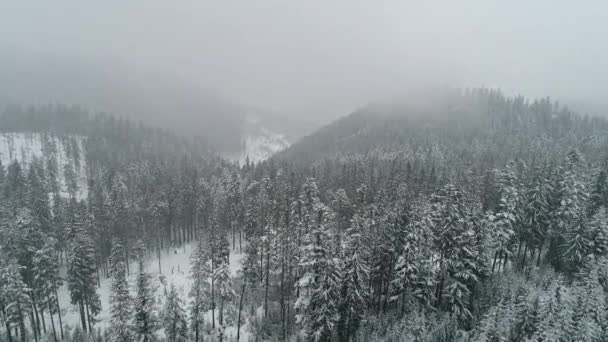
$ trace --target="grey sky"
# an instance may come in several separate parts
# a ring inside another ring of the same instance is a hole
[[[18,53],[88,61],[97,65],[117,65],[134,73],[153,73],[181,79],[218,92],[235,102],[270,109],[277,113],[296,114],[313,118],[334,118],[370,101],[415,85],[499,86],[509,93],[515,92],[530,96],[545,96],[605,105],[608,76],[608,3],[604,1],[447,1],[337,0],[315,1],[261,0],[232,1],[178,0],[31,1],[27,0],[1,0],[0,5],[0,50],[9,49]]]

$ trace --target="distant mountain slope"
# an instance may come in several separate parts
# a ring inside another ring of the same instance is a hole
[[[77,104],[87,108],[94,112],[105,112],[123,116],[155,126],[169,129],[181,135],[202,137],[210,143],[215,150],[227,156],[239,155],[243,154],[243,142],[257,140],[257,136],[251,136],[249,117],[254,116],[259,124],[272,135],[281,135],[291,142],[299,137],[312,131],[311,125],[260,110],[255,110],[229,100],[213,91],[174,76],[141,72],[106,62],[84,62],[52,57],[21,56],[15,53],[0,53],[0,108],[11,104],[44,105],[58,103]]]
[[[536,155],[549,155],[555,151],[554,147],[564,151],[573,148],[589,151],[598,156],[606,145],[608,125],[605,119],[584,117],[558,106],[547,99],[535,101],[529,101],[522,97],[509,98],[496,91],[484,89],[465,92],[452,90],[426,94],[420,97],[404,98],[389,102],[372,104],[334,122],[305,137],[277,155],[277,159],[288,160],[298,163],[309,163],[324,159],[367,157],[389,158],[398,154],[408,159],[425,160],[429,161],[439,159],[450,161],[455,170],[459,167],[466,170],[466,164],[478,159],[490,167],[514,158],[533,160]]]
[[[42,160],[46,157],[45,163],[52,163],[56,166],[60,191],[67,198],[67,187],[64,170],[69,166],[74,170],[77,177],[77,182],[78,188],[76,196],[80,199],[85,199],[87,187],[86,158],[84,143],[86,138],[82,136],[67,135],[63,136],[55,135],[54,134],[13,132],[14,133],[0,133],[0,163],[5,167],[9,165],[15,160],[27,167],[35,159]],[[52,153],[48,152],[51,148],[54,152]]]
[[[80,107],[55,105],[51,106],[29,107],[10,106],[0,113],[0,162],[5,171],[13,163],[17,162],[21,169],[28,170],[35,162],[52,182],[52,192],[63,197],[74,197],[78,199],[85,199],[92,179],[100,176],[99,172],[104,173],[103,177],[113,174],[117,171],[136,167],[147,169],[181,168],[185,162],[212,166],[226,163],[206,142],[195,138],[183,138],[168,131],[104,114],[91,115]]]

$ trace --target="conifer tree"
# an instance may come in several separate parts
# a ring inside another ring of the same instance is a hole
[[[160,323],[158,316],[158,310],[154,294],[154,289],[152,286],[152,280],[150,275],[145,269],[144,261],[145,249],[143,242],[139,241],[138,254],[138,258],[139,268],[136,281],[136,295],[134,299],[134,331],[136,340],[142,342],[150,342],[155,339],[154,334],[159,328]]]
[[[161,318],[166,338],[167,338],[168,342],[188,342],[188,337],[187,316],[183,306],[184,306],[182,299],[179,296],[174,284],[171,284],[170,290],[168,294]]]
[[[129,288],[126,276],[126,269],[124,257],[125,251],[121,242],[117,238],[113,242],[111,260],[111,274],[112,280],[110,302],[111,309],[110,326],[111,331],[110,335],[113,342],[127,342],[133,340],[133,330],[131,324],[131,318],[133,303],[129,292]]]
[[[339,319],[337,326],[338,334],[341,341],[348,341],[351,336],[359,327],[360,322],[364,315],[369,297],[368,289],[367,285],[369,280],[369,267],[366,261],[369,254],[362,236],[361,231],[363,228],[363,221],[357,214],[352,218],[352,222],[346,233],[346,247],[344,253],[344,260],[341,272],[342,277],[340,290]]]
[[[53,315],[58,310],[56,294],[57,286],[62,284],[62,280],[59,274],[58,258],[55,251],[57,244],[52,238],[48,238],[42,249],[38,250],[33,257],[34,291],[41,307],[42,314],[45,308],[48,310],[52,326],[52,330],[55,340],[57,340],[57,332],[55,326]],[[44,322],[44,313],[41,318]]]
[[[189,294],[191,298],[190,307],[190,326],[193,331],[195,342],[200,341],[202,326],[204,323],[204,314],[209,307],[210,283],[211,272],[210,265],[210,254],[209,246],[204,237],[200,237],[195,251],[191,257],[191,263],[190,276],[192,280],[192,287]]]
[[[78,305],[82,329],[84,332],[92,328],[93,317],[100,311],[101,305],[96,289],[95,260],[95,251],[92,240],[87,232],[82,227],[77,226],[75,232],[75,236],[70,245],[67,280],[72,304]]]
[[[25,326],[25,320],[32,307],[32,303],[30,295],[31,290],[24,282],[21,275],[21,268],[14,259],[10,259],[5,263],[0,265],[0,295],[2,307],[6,320],[7,333],[10,334],[10,330],[13,326],[17,327],[19,331],[20,341],[24,342],[27,341],[27,332]]]
[[[497,260],[499,261],[499,270],[500,268],[500,260],[504,259],[503,268],[504,268],[507,260],[511,253],[510,248],[515,231],[515,226],[519,216],[518,211],[519,200],[518,181],[515,175],[514,167],[513,163],[509,163],[505,169],[498,172],[496,178],[498,178],[500,198],[498,204],[498,210],[490,219],[494,227],[495,255],[492,270],[494,272]]]
[[[301,333],[310,338],[319,341],[326,341],[331,340],[334,333],[334,328],[339,318],[338,309],[340,266],[330,250],[332,238],[327,226],[329,211],[323,204],[318,203],[311,208],[310,229],[306,236],[299,265],[303,270],[303,274],[298,281],[299,295],[295,305],[298,312],[296,319],[302,328]]]

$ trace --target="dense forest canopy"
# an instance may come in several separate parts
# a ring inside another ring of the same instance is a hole
[[[15,159],[0,168],[0,308],[3,326],[0,338],[12,341],[66,340],[150,341],[265,340],[366,341],[604,341],[608,333],[608,120],[583,116],[546,99],[535,100],[505,96],[493,89],[443,91],[425,99],[403,100],[406,104],[372,104],[319,130],[263,163],[238,165],[221,160],[202,142],[185,140],[167,132],[104,115],[89,116],[77,107],[9,108],[0,118],[2,132],[36,132],[44,136],[84,137],[85,161],[73,156],[62,170],[56,170],[53,142],[27,164]],[[162,268],[162,257],[192,245],[188,269],[190,282],[185,292],[166,280],[172,272]],[[68,287],[71,308],[79,313],[73,325],[60,321],[67,310],[56,295],[61,287]],[[108,303],[99,301],[100,283],[110,277],[112,294]],[[78,163],[86,163],[86,183],[80,183],[73,177]],[[109,304],[109,319],[103,324],[100,312]],[[87,187],[84,198],[75,195],[77,187]],[[61,190],[58,179],[65,183],[67,197]],[[144,261],[155,260],[153,268]]]

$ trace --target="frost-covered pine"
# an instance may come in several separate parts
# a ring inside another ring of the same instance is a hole
[[[592,266],[585,274],[580,275],[580,279],[574,289],[576,298],[573,303],[575,307],[573,315],[572,340],[577,341],[603,341],[606,335],[606,319],[605,315],[606,309],[606,293],[602,284],[604,280],[600,270],[604,265],[601,263]]]
[[[233,289],[229,266],[229,257],[230,251],[229,243],[225,235],[216,236],[215,240],[211,242],[214,246],[213,251],[214,255],[212,256],[214,265],[213,274],[212,274],[215,290],[215,296],[219,302],[218,319],[219,325],[223,327],[224,321],[224,315],[225,307],[231,302],[235,295]]]
[[[139,269],[136,281],[136,295],[134,299],[134,329],[136,340],[140,342],[149,342],[153,341],[155,332],[159,329],[160,323],[158,316],[158,309],[154,295],[154,289],[152,286],[150,274],[145,270],[143,258],[143,243],[140,248],[139,263]]]
[[[68,288],[70,292],[71,303],[78,305],[82,329],[86,332],[93,319],[90,315],[87,319],[87,314],[96,315],[100,310],[101,306],[99,297],[96,291],[97,285],[95,263],[95,249],[92,241],[88,233],[81,226],[77,225],[74,230],[75,235],[70,245],[67,276]]]
[[[524,194],[523,207],[520,220],[522,227],[521,238],[525,239],[526,243],[522,263],[526,265],[526,259],[528,254],[533,255],[537,250],[541,251],[548,236],[549,230],[552,225],[552,219],[551,215],[553,187],[547,178],[544,169],[536,168],[532,171],[533,173],[532,180],[530,181]],[[540,252],[537,257],[540,262]]]
[[[511,242],[515,232],[515,226],[518,216],[519,192],[518,185],[518,181],[516,177],[513,163],[509,163],[504,170],[498,171],[496,176],[498,180],[500,197],[497,212],[489,218],[493,226],[493,231],[495,247],[495,256],[491,271],[495,271],[496,263],[498,261],[500,270],[500,261],[504,259],[503,268],[511,253],[510,248]]]
[[[475,247],[476,241],[474,229],[476,218],[472,214],[464,195],[460,189],[453,184],[448,183],[435,197],[435,211],[434,223],[437,247],[442,252],[439,261],[439,273],[440,277],[438,285],[439,301],[446,299],[449,308],[459,319],[466,321],[473,317],[470,308],[470,299],[471,289],[478,280],[478,254]]]
[[[129,286],[126,277],[126,267],[124,257],[125,250],[119,240],[115,240],[112,247],[111,266],[110,270],[112,279],[110,302],[111,309],[110,324],[110,334],[112,342],[125,342],[132,341],[133,337],[133,328],[131,325],[131,317],[133,306],[132,300],[129,291]]]
[[[589,202],[587,212],[588,216],[593,216],[601,207],[608,208],[608,159],[606,159],[602,165],[597,175],[594,186],[589,198]]]
[[[0,308],[5,316],[4,319],[7,327],[15,327],[19,329],[20,333],[20,341],[26,342],[26,336],[25,319],[31,311],[32,303],[30,295],[31,290],[23,281],[21,274],[21,268],[14,259],[10,259],[6,262],[0,261]],[[7,333],[10,335],[10,329],[7,329]]]
[[[57,332],[55,327],[55,323],[53,319],[53,313],[58,310],[55,296],[57,288],[62,282],[59,271],[58,257],[56,251],[57,242],[52,238],[47,238],[42,248],[36,251],[33,258],[33,269],[35,289],[36,296],[42,309],[46,308],[50,315],[52,326],[52,332],[56,338]]]
[[[168,342],[184,342],[188,341],[188,336],[187,315],[184,308],[184,304],[177,291],[174,284],[171,284],[170,290],[168,294],[161,318],[163,328]]]
[[[557,248],[552,248],[550,257],[552,264],[559,270],[565,267],[570,269],[578,268],[585,252],[584,250],[589,243],[586,239],[585,235],[586,206],[588,203],[588,194],[584,178],[581,173],[582,157],[576,149],[568,153],[566,160],[566,166],[561,170],[562,174],[557,186],[557,197],[558,201],[556,209],[553,216],[554,224],[554,231],[552,235],[552,244]],[[566,241],[573,237],[579,237],[574,241]]]
[[[360,322],[364,315],[369,297],[368,285],[369,277],[369,266],[367,262],[368,252],[361,233],[364,223],[361,217],[355,215],[352,220],[351,226],[346,230],[346,249],[344,253],[344,263],[341,271],[342,277],[341,282],[339,312],[340,318],[337,324],[338,333],[343,341],[347,341],[359,327]]]
[[[426,307],[432,304],[434,285],[434,270],[432,258],[432,254],[430,248],[433,240],[432,231],[433,224],[429,206],[425,205],[417,209],[414,213],[411,222],[404,227],[404,232],[403,245],[394,267],[394,276],[393,285],[395,300],[401,297],[401,306],[400,310],[402,315],[404,314],[409,305],[406,297],[411,296],[416,299],[422,305]]]
[[[192,286],[189,293],[191,299],[189,311],[190,311],[190,327],[194,334],[195,342],[199,341],[201,334],[202,326],[204,323],[204,315],[209,307],[209,301],[211,284],[210,283],[211,272],[210,263],[209,246],[204,238],[200,238],[195,251],[190,258],[191,265],[190,274],[192,281]]]
[[[330,341],[335,332],[334,328],[339,318],[338,303],[340,284],[339,286],[340,275],[339,270],[340,266],[338,260],[334,259],[330,250],[332,239],[327,227],[326,217],[329,216],[328,208],[322,204],[317,203],[312,210],[314,220],[311,225],[311,229],[306,236],[305,243],[302,248],[299,266],[303,269],[303,274],[298,281],[299,296],[295,304],[297,311],[296,320],[301,326],[301,333],[317,341]]]

